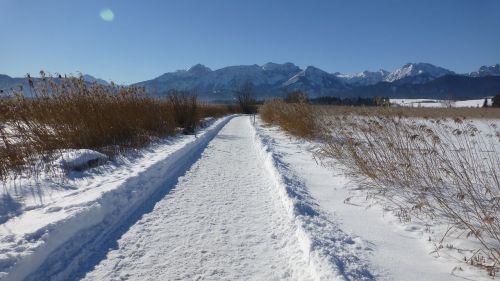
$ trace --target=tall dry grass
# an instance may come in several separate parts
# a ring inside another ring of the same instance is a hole
[[[42,78],[36,82],[28,76],[31,94],[28,98],[20,92],[10,93],[0,99],[0,180],[5,180],[12,175],[24,173],[35,175],[47,168],[47,163],[56,156],[58,151],[65,149],[93,149],[112,156],[126,149],[142,147],[155,139],[176,133],[180,129],[187,133],[193,133],[200,119],[209,115],[219,116],[230,113],[229,108],[201,103],[197,101],[196,96],[183,92],[172,92],[166,101],[148,97],[140,87],[123,87],[112,85],[87,84],[82,77],[48,77],[41,71]]]
[[[432,119],[454,118],[479,119],[496,119],[500,118],[500,112],[499,108],[465,108],[427,108],[423,107],[419,108],[413,107],[393,107],[371,106],[370,107],[364,106],[343,106],[321,105],[311,105],[315,108],[318,108],[326,114],[333,116],[339,115],[354,114],[365,116],[389,116],[398,117]]]
[[[276,99],[265,102],[260,108],[259,111],[261,117],[265,122],[278,125],[295,136],[301,137],[312,138],[318,134],[320,126],[317,122],[316,114],[319,109],[315,109],[306,103],[304,102],[300,102],[288,103],[281,99]]]
[[[500,134],[496,125],[492,124],[481,132],[469,119],[455,117],[457,112],[463,113],[471,112],[466,110],[449,111],[454,118],[443,119],[443,112],[434,109],[437,119],[426,118],[431,111],[427,110],[421,114],[414,112],[404,115],[387,108],[316,107],[305,104],[298,105],[301,110],[293,110],[297,105],[286,104],[282,101],[273,101],[265,104],[261,112],[263,121],[276,124],[295,135],[300,136],[304,128],[315,128],[307,131],[309,136],[313,135],[320,140],[317,156],[327,165],[334,165],[341,168],[365,186],[368,192],[388,199],[401,216],[408,219],[415,217],[447,224],[480,242],[483,251],[492,263],[482,263],[493,276],[500,265],[500,154],[497,147],[500,140]],[[472,264],[475,259],[468,259]],[[312,125],[304,126],[303,122]]]

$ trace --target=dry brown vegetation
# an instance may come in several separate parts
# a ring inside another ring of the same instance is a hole
[[[315,108],[303,102],[289,103],[284,102],[282,99],[275,99],[266,102],[259,110],[261,117],[265,122],[278,125],[294,135],[300,137],[305,137],[310,138],[317,134],[319,130],[317,119],[317,113],[320,108]]]
[[[326,165],[342,169],[363,185],[370,194],[380,196],[390,201],[399,215],[405,219],[417,218],[425,220],[431,220],[450,225],[450,229],[460,230],[464,236],[475,238],[482,246],[482,250],[492,263],[481,263],[494,276],[500,262],[500,156],[497,146],[500,141],[500,133],[494,122],[486,128],[478,128],[466,118],[499,118],[500,109],[447,109],[369,108],[313,106],[304,103],[288,104],[281,100],[275,100],[266,103],[261,109],[262,119],[266,122],[278,125],[294,135],[301,137],[312,137],[319,141],[318,157]],[[473,259],[467,259],[471,263],[479,263]],[[450,231],[446,234],[457,233],[457,231]]]
[[[365,107],[339,106],[315,105],[314,107],[320,108],[325,111],[329,115],[337,115],[354,114],[366,116],[371,116],[375,115],[380,116],[409,117],[414,117],[427,119],[446,118],[489,119],[496,119],[500,118],[500,108],[429,108],[421,107],[423,108],[409,107]]]
[[[229,106],[213,105],[198,102],[196,96],[181,92],[172,92],[166,100],[154,99],[146,96],[143,89],[138,87],[123,87],[112,85],[86,84],[82,77],[54,78],[45,76],[42,71],[42,80],[35,82],[28,77],[32,96],[28,98],[20,93],[15,92],[0,99],[0,180],[5,180],[9,175],[23,173],[37,174],[45,168],[38,166],[52,159],[57,151],[63,149],[78,149],[83,148],[96,150],[111,156],[125,149],[142,147],[155,139],[174,134],[181,128],[186,133],[193,133],[201,118],[212,116],[220,116],[234,112],[237,108]]]

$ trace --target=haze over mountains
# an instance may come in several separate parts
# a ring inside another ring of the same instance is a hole
[[[395,98],[452,98],[456,99],[479,98],[500,94],[500,65],[482,66],[476,71],[465,74],[459,74],[447,69],[427,63],[409,63],[391,72],[385,70],[373,71],[365,71],[353,74],[329,73],[313,66],[302,69],[292,63],[279,64],[275,63],[267,63],[263,65],[252,65],[230,66],[214,70],[200,64],[195,65],[189,69],[166,73],[153,79],[133,84],[139,86],[144,86],[151,95],[162,96],[172,89],[192,91],[197,93],[203,100],[233,100],[234,93],[245,81],[251,81],[254,86],[254,91],[258,98],[266,98],[278,96],[284,96],[288,92],[295,90],[305,91],[311,97],[327,96],[348,97],[366,97],[381,96]],[[21,78],[12,78],[5,75],[0,75],[0,89],[5,89],[23,82]],[[107,83],[103,80],[95,78],[89,75],[84,75],[84,79],[88,82]]]

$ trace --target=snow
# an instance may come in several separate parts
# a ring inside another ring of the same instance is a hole
[[[320,69],[316,68],[312,66],[308,66],[303,70],[298,73],[280,85],[283,87],[287,87],[287,91],[291,91],[296,90],[305,91],[311,96],[309,97],[331,95],[337,91],[342,89],[346,89],[347,87],[343,81],[335,75],[326,72]]]
[[[372,85],[382,81],[389,82],[393,82],[404,79],[407,80],[413,84],[420,84],[450,74],[454,74],[454,72],[428,63],[408,63],[391,72],[382,69],[378,71],[366,71],[351,74],[335,73],[336,77],[337,77],[348,84],[361,86]]]
[[[252,82],[255,86],[264,85],[273,85],[282,83],[300,71],[300,68],[291,63],[280,64],[268,63],[261,66],[255,65],[242,65],[225,67],[220,69],[213,70],[203,65],[199,64],[195,65],[188,70],[181,70],[176,72],[166,73],[152,80],[146,82],[155,84],[167,85],[168,88],[177,89],[196,89],[209,92],[230,90],[231,91],[241,86],[242,83],[248,80]]]
[[[418,76],[419,75],[426,74],[435,79],[448,74],[452,74],[455,73],[442,67],[438,67],[428,63],[409,63],[392,72],[385,77],[384,81],[389,82],[393,82],[408,77]],[[425,80],[421,82],[426,82],[426,80]]]
[[[327,215],[323,211],[316,201],[311,195],[302,179],[289,168],[289,164],[283,161],[282,155],[274,150],[276,140],[271,136],[264,134],[259,127],[256,132],[256,144],[261,152],[261,157],[266,167],[273,175],[282,200],[298,226],[297,230],[298,236],[301,237],[303,247],[305,248],[318,280],[372,280],[374,277],[365,261],[365,252],[371,251],[370,246],[362,241],[356,236],[349,235],[340,229],[338,224]]]
[[[30,185],[27,179],[5,187],[0,199],[0,280],[181,280],[491,280],[484,272],[459,261],[460,257],[445,249],[435,252],[434,242],[443,229],[415,222],[402,224],[392,213],[385,210],[383,201],[367,198],[363,190],[338,170],[321,166],[313,156],[317,142],[294,139],[275,127],[264,126],[258,118],[254,126],[248,116],[232,116],[216,120],[207,118],[199,134],[169,138],[118,161],[110,161],[99,167],[67,174],[65,179],[44,178]],[[65,161],[83,163],[100,155],[90,150],[66,152]],[[456,246],[462,248],[469,246],[459,241]]]
[[[50,181],[42,181],[43,187],[36,189],[31,188],[34,193],[32,197],[39,198],[38,202],[17,196],[27,196],[24,192],[16,193],[23,185],[4,190],[4,194],[8,194],[24,205],[19,208],[20,215],[9,219],[0,226],[0,279],[5,280],[23,280],[30,275],[42,280],[41,271],[45,274],[54,274],[59,271],[58,266],[65,267],[69,272],[78,260],[76,254],[80,251],[83,259],[90,253],[83,251],[84,244],[104,239],[113,230],[123,224],[130,215],[156,194],[169,187],[168,182],[177,177],[179,173],[207,144],[227,122],[230,118],[217,121],[207,129],[199,133],[197,138],[190,136],[185,136],[169,139],[144,151],[143,155],[116,168],[105,166],[99,171],[94,171],[81,179],[69,180],[68,188],[56,189],[54,187],[65,183],[56,182],[50,185]],[[93,251],[90,246],[87,251]]]
[[[99,152],[87,149],[80,149],[76,150],[72,150],[62,151],[60,156],[55,162],[59,164],[63,168],[67,170],[82,170],[85,168],[95,165],[101,164],[108,160],[107,156]]]
[[[413,107],[440,107],[438,108],[445,107],[483,107],[484,103],[484,99],[478,99],[458,101],[448,100],[424,99],[390,99],[390,103],[400,106]],[[492,105],[492,98],[487,98],[488,102],[488,106]]]
[[[365,86],[366,85],[372,85],[382,81],[391,73],[385,70],[381,69],[378,71],[373,72],[371,71],[365,71],[357,73],[349,74],[336,73],[335,75],[342,80],[349,84],[361,85]]]
[[[488,66],[481,66],[478,71],[476,71],[469,73],[469,76],[474,77],[494,76],[500,76],[500,64],[494,64],[496,65]]]
[[[194,75],[201,75],[206,73],[210,73],[212,70],[204,65],[200,64],[195,64],[197,65],[192,66],[187,72]]]
[[[281,64],[269,62],[261,66],[262,69],[266,71],[276,72],[289,73],[295,73],[300,72],[300,68],[294,64],[289,62],[282,64]]]
[[[381,69],[378,71],[366,71],[351,74],[335,73],[336,76],[343,81],[349,84],[366,86],[367,85],[372,85],[382,81],[389,82],[394,82],[406,78],[412,78],[411,83],[417,84],[424,83],[448,74],[454,74],[454,72],[428,63],[408,63],[391,72]]]
[[[362,251],[351,251],[362,259],[355,262],[359,264],[366,263],[373,280],[433,280],[437,281],[454,280],[491,280],[484,271],[467,265],[460,261],[460,255],[454,254],[446,249],[435,252],[435,241],[442,237],[443,229],[439,226],[433,226],[429,231],[428,226],[417,222],[403,223],[393,214],[385,211],[384,202],[366,197],[366,193],[341,171],[332,170],[321,165],[314,160],[313,153],[317,146],[316,142],[297,139],[282,132],[279,128],[263,126],[259,124],[258,131],[262,138],[268,140],[268,149],[280,163],[281,171],[301,184],[316,207],[315,209],[325,217],[325,221],[335,222],[336,228],[344,233],[358,244],[363,246]],[[452,241],[458,249],[468,249],[469,245],[461,241]],[[331,255],[336,255],[341,251],[335,250]],[[360,280],[359,276],[350,280]],[[342,263],[336,263],[342,268]],[[313,234],[317,234],[316,229]],[[428,241],[430,236],[432,241]]]
[[[170,193],[156,204],[152,212],[146,214],[123,235],[118,242],[118,246],[107,254],[106,259],[100,262],[93,271],[88,273],[83,280],[113,280],[123,278],[132,280],[315,280],[315,273],[310,269],[308,257],[304,253],[301,239],[294,233],[297,227],[281,201],[271,174],[260,164],[258,152],[253,144],[253,136],[248,116],[234,118],[220,132],[204,151],[198,161],[183,175]]]
[[[305,69],[299,72],[295,75],[282,84],[284,85],[282,86],[289,86],[298,82],[299,82],[300,78],[303,77],[307,77],[316,83],[319,84],[323,83],[323,80],[328,79],[328,77],[332,75],[318,68],[311,66],[307,66]]]
[[[90,83],[94,83],[94,82],[101,85],[108,85],[110,84],[106,81],[102,79],[96,78],[90,75],[86,74],[85,74],[82,76],[84,81]]]

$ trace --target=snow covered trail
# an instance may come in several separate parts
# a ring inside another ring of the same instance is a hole
[[[180,178],[173,190],[157,203],[152,211],[145,214],[120,237],[116,247],[108,252],[106,257],[91,271],[86,273],[84,280],[312,280],[317,279],[301,240],[296,234],[296,225],[279,196],[271,174],[263,166],[254,142],[254,132],[248,117],[242,116],[231,120],[209,144],[197,162]]]
[[[28,280],[75,280],[83,272],[95,265],[116,242],[117,238],[139,219],[141,215],[152,210],[154,204],[162,198],[175,186],[178,178],[182,175],[197,161],[208,144],[233,116],[227,116],[214,122],[198,132],[198,136],[178,136],[144,149],[139,156],[131,162],[122,165],[99,177],[94,177],[96,170],[83,182],[73,182],[75,189],[57,198],[50,204],[24,212],[21,216],[11,219],[0,226],[0,280],[5,281]]]

